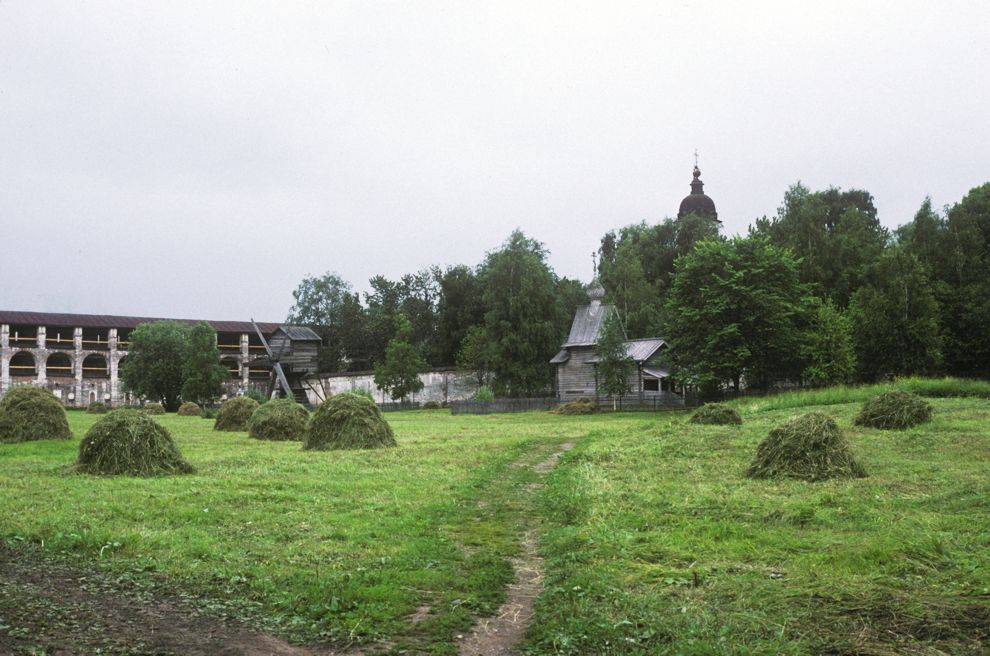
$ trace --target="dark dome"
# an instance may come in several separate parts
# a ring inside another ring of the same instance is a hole
[[[703,193],[703,183],[700,179],[700,171],[696,165],[693,172],[694,179],[691,184],[692,191],[688,196],[683,199],[679,207],[678,218],[682,218],[689,214],[693,214],[712,218],[713,220],[718,221],[716,208],[712,199]]]

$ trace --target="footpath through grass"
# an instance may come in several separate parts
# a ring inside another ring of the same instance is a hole
[[[544,536],[547,572],[546,589],[538,604],[531,649],[536,653],[723,654],[987,654],[990,647],[990,402],[980,399],[936,399],[934,422],[902,432],[852,427],[859,403],[743,413],[743,427],[702,426],[688,423],[685,414],[645,417],[634,426],[621,421],[598,431],[567,456],[549,478],[543,510],[551,522]],[[779,422],[813,408],[835,416],[870,477],[821,483],[756,481],[743,477],[758,442]]]

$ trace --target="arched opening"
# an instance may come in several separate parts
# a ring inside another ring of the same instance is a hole
[[[237,357],[221,357],[221,363],[227,370],[231,379],[237,379],[241,377],[240,364]]]
[[[48,378],[61,377],[73,377],[73,371],[72,362],[67,354],[60,352],[56,352],[49,356],[46,362],[46,375]]]
[[[35,360],[31,353],[23,351],[19,351],[12,356],[10,362],[10,375],[13,377],[36,377],[38,373]]]
[[[91,354],[84,359],[82,365],[83,378],[109,378],[109,370],[107,361],[104,356],[97,354]]]

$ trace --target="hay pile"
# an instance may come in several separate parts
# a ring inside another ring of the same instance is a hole
[[[928,402],[916,395],[908,392],[895,391],[881,394],[872,398],[865,402],[860,412],[854,420],[853,424],[882,429],[905,429],[931,420],[932,412],[932,407]]]
[[[185,402],[177,409],[177,415],[182,416],[193,416],[198,417],[202,416],[202,408],[197,403],[189,401],[191,402]]]
[[[149,415],[163,415],[167,412],[164,407],[161,403],[157,402],[149,402],[144,404],[143,409],[144,412]]]
[[[554,414],[567,415],[588,415],[600,412],[600,408],[598,404],[594,399],[588,398],[580,398],[563,404],[554,410],[550,411]]]
[[[260,406],[253,413],[248,422],[248,428],[249,436],[256,439],[281,441],[288,440],[303,440],[310,415],[304,407],[291,399],[277,399]]]
[[[194,470],[177,449],[168,431],[145,413],[131,408],[112,411],[93,425],[82,440],[76,467],[77,471],[93,474],[151,476],[190,473]]]
[[[321,404],[315,412],[308,425],[303,448],[310,450],[320,450],[388,447],[397,446],[392,429],[382,416],[376,404],[364,397],[356,394],[344,393],[332,397]]]
[[[92,414],[105,414],[108,410],[107,406],[101,402],[93,402],[88,405],[86,412]]]
[[[773,478],[791,478],[809,481],[818,481],[834,478],[867,477],[865,469],[856,461],[836,422],[830,416],[817,412],[811,412],[789,421],[770,431],[769,435],[758,445],[754,461],[745,473],[748,477],[760,479]]]
[[[742,425],[742,418],[736,409],[720,403],[709,403],[700,407],[690,418],[690,423],[713,425]]]
[[[12,443],[46,439],[69,439],[71,434],[64,408],[59,400],[48,391],[42,388],[25,385],[11,387],[0,400],[0,443]]]
[[[259,407],[259,403],[250,397],[238,396],[225,401],[219,409],[213,430],[224,431],[248,431],[248,422],[255,410]]]

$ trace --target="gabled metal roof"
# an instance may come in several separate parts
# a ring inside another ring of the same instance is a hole
[[[651,358],[662,348],[666,346],[666,342],[659,338],[641,338],[643,339],[629,340],[624,342],[627,357],[638,364],[647,361]],[[600,361],[600,356],[596,353],[588,358],[585,362],[592,363],[596,363]]]
[[[614,308],[610,305],[593,302],[589,305],[579,306],[576,310],[569,335],[562,347],[581,346],[587,346],[596,344],[604,319]]]
[[[283,325],[278,327],[278,330],[283,332],[291,341],[322,341],[322,338],[310,328],[303,326]]]
[[[165,320],[170,320],[186,324],[196,324],[199,320],[103,315],[7,311],[0,310],[0,324],[10,324],[36,326],[64,327],[133,329],[142,324]],[[255,333],[251,321],[225,321],[205,320],[219,332]],[[276,323],[262,323],[257,323],[263,333],[270,334],[280,326]]]

